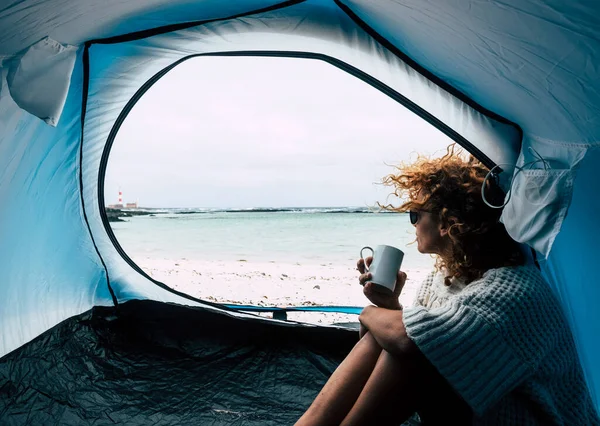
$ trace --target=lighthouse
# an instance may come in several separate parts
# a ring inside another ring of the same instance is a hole
[[[136,200],[136,202],[128,203],[125,204],[123,201],[123,194],[120,188],[119,187],[118,194],[118,200],[117,204],[111,204],[106,207],[114,209],[133,208],[138,208],[138,204]]]
[[[120,209],[124,208],[123,202],[122,193],[121,189],[119,187],[118,194],[118,200],[117,204],[110,204],[106,207],[110,208],[115,209]]]

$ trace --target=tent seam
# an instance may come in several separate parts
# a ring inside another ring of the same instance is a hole
[[[96,252],[104,269],[107,286],[113,302],[114,306],[118,308],[119,302],[111,285],[107,267],[95,241],[89,222],[86,211],[83,191],[83,152],[84,134],[85,118],[87,110],[87,101],[89,86],[89,48],[90,44],[86,43],[84,46],[83,57],[83,74],[82,97],[82,106],[80,120],[81,128],[79,152],[79,182],[80,198],[84,221],[85,221],[87,229],[93,245]]]
[[[289,7],[298,4],[303,3],[307,0],[289,0],[263,8],[251,11],[236,14],[222,18],[216,18],[190,22],[179,24],[172,24],[145,30],[138,31],[117,36],[100,39],[94,39],[86,42],[92,44],[113,44],[138,40],[166,33],[177,31],[202,25],[209,23],[234,19],[272,11]]]
[[[522,143],[524,134],[523,129],[516,123],[486,108],[455,87],[451,85],[418,63],[371,27],[363,20],[348,6],[340,0],[334,0],[335,4],[353,21],[368,34],[379,43],[417,72],[433,83],[437,85],[481,114],[499,122],[514,127],[519,134]]]

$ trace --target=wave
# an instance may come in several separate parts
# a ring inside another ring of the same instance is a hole
[[[264,208],[260,207],[258,208],[224,209],[219,210],[219,212],[230,213],[301,213],[305,214],[326,213],[370,213],[369,208],[355,207],[276,207]]]
[[[186,215],[195,214],[235,213],[277,213],[300,214],[360,214],[383,213],[390,213],[374,207],[282,207],[260,207],[238,208],[145,208],[141,207],[136,209],[124,209],[124,211],[134,211],[149,214]]]

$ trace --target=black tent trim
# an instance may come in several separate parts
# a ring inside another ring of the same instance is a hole
[[[138,40],[158,35],[207,24],[214,22],[225,21],[277,10],[293,6],[297,4],[303,3],[307,0],[289,0],[271,6],[247,12],[232,15],[228,17],[189,22],[162,26],[146,30],[143,30],[112,37],[91,40],[86,43],[93,44],[114,44]]]
[[[387,95],[447,135],[470,152],[489,168],[494,167],[494,162],[464,137],[434,116],[387,85],[355,67],[340,60],[326,55],[306,52],[282,51],[235,51],[231,52],[205,53],[186,56],[159,71],[139,88],[123,109],[111,129],[101,157],[98,178],[98,206],[104,227],[111,241],[122,258],[135,270],[147,279],[164,289],[187,299],[203,303],[212,304],[173,289],[165,284],[149,276],[127,255],[119,243],[109,223],[104,200],[104,182],[109,155],[116,136],[122,124],[131,110],[143,95],[161,78],[178,65],[191,58],[208,56],[217,57],[237,57],[244,56],[297,58],[322,60],[347,72]],[[87,69],[89,61],[88,57],[84,55],[84,63]],[[89,76],[88,74],[84,84],[87,89]]]
[[[79,152],[79,181],[80,199],[84,220],[91,240],[96,253],[101,263],[104,270],[107,286],[114,305],[118,307],[119,303],[111,284],[107,266],[99,250],[93,235],[86,211],[85,204],[83,186],[83,152],[84,130],[87,107],[87,102],[89,87],[89,51],[88,46],[86,43],[83,53],[83,77],[82,100],[81,120],[80,124],[81,128]]]

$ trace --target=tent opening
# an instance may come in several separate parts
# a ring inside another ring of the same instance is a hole
[[[444,155],[451,139],[397,102],[357,78],[325,62],[309,59],[242,57],[197,57],[181,63],[155,83],[129,112],[112,144],[104,181],[104,203],[112,232],[126,257],[149,278],[195,298],[217,303],[263,306],[364,306],[367,302],[357,281],[356,263],[361,247],[382,244],[395,245],[405,252],[403,267],[409,277],[403,296],[408,304],[434,260],[419,253],[413,244],[414,230],[405,215],[378,212],[377,203],[397,203],[389,194],[392,190],[379,184],[382,177],[394,171],[393,165],[415,158],[417,154]],[[310,322],[329,323],[356,321],[355,315],[340,313],[291,312],[287,319]]]

